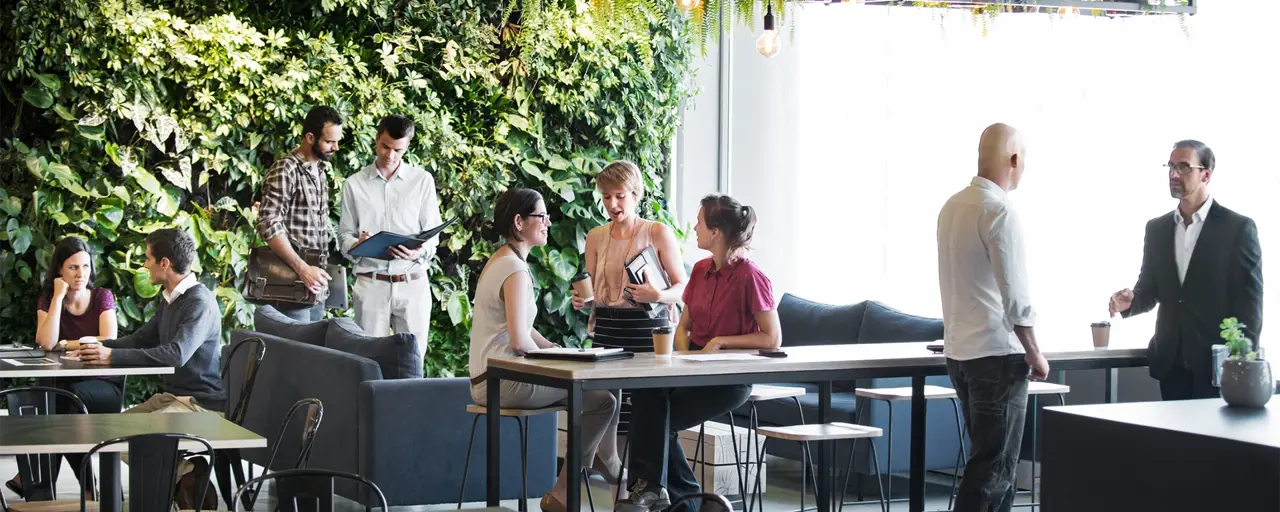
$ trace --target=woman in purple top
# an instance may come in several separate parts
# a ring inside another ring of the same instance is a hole
[[[55,246],[48,276],[38,301],[36,343],[45,350],[60,350],[64,344],[59,342],[78,340],[82,337],[93,336],[101,340],[115,339],[117,335],[117,322],[114,297],[109,290],[92,286],[96,276],[88,245],[77,237],[66,237]],[[113,377],[103,378],[59,378],[56,385],[70,391],[82,400],[90,413],[119,413],[122,407],[123,379]],[[70,454],[65,457],[79,478],[79,468],[84,455]],[[23,495],[19,477],[15,476],[5,486],[18,495]],[[77,412],[68,400],[58,400],[59,413]],[[86,493],[90,490],[92,482],[82,482]],[[55,457],[55,479],[60,464]]]

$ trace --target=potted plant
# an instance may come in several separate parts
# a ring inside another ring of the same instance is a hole
[[[1236,317],[1225,318],[1221,325],[1221,335],[1228,349],[1228,359],[1222,363],[1221,384],[1221,395],[1228,405],[1235,406],[1261,408],[1269,401],[1275,389],[1275,385],[1268,362],[1257,357],[1252,340],[1245,336],[1241,329],[1245,327]]]

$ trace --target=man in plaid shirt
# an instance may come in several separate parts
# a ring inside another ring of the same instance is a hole
[[[290,266],[307,286],[318,293],[327,287],[331,278],[323,268],[308,264],[300,254],[319,253],[323,267],[331,238],[331,228],[329,222],[329,186],[327,180],[329,165],[342,137],[342,118],[335,109],[325,106],[316,106],[309,111],[304,121],[302,143],[289,154],[275,162],[264,179],[256,229],[260,236],[278,256]],[[322,318],[324,306],[322,302],[312,306],[289,304],[276,304],[277,309],[291,318],[302,321],[317,321]]]

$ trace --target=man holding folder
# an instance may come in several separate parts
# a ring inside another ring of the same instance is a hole
[[[356,278],[354,293],[355,321],[371,336],[385,336],[393,326],[396,333],[414,333],[419,353],[426,354],[432,297],[427,271],[429,259],[435,252],[438,236],[414,248],[398,245],[389,247],[382,259],[352,256],[352,249],[373,235],[383,231],[401,235],[412,236],[438,226],[442,221],[433,177],[425,171],[403,160],[414,133],[414,124],[404,116],[390,115],[381,120],[375,141],[375,162],[348,178],[344,187],[338,236],[343,253],[353,261]]]

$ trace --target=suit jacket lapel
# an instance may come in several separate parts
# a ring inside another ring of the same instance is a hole
[[[1177,262],[1176,257],[1177,251],[1175,234],[1175,227],[1177,220],[1174,213],[1163,216],[1164,221],[1157,227],[1160,244],[1168,249],[1161,259],[1162,263],[1159,268],[1159,278],[1175,290],[1180,290],[1182,286],[1178,278]]]

